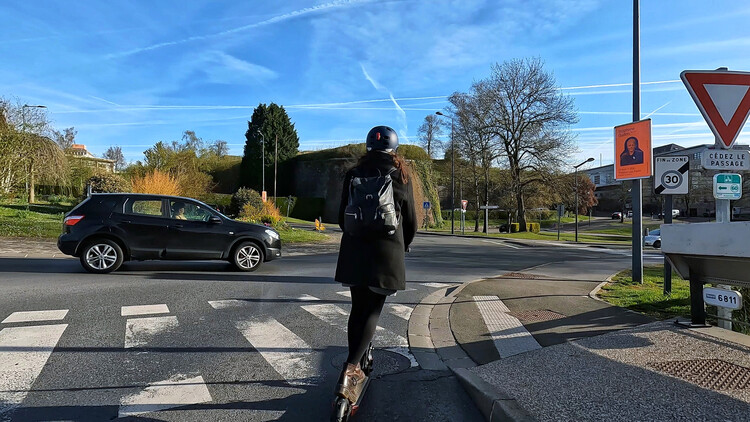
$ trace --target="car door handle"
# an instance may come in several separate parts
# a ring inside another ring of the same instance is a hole
[[[178,228],[182,228],[185,227],[181,224],[174,224],[173,227]]]
[[[122,220],[122,223],[130,224],[131,222],[131,220]]]

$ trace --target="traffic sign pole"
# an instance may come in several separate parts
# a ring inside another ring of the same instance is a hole
[[[664,278],[663,293],[666,295],[670,295],[672,286],[672,268],[670,263],[665,255],[664,260]],[[663,211],[664,219],[664,224],[672,224],[672,219],[673,199],[672,195],[664,195],[665,201],[665,210]]]

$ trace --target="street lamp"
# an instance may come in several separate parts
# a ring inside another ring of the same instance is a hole
[[[581,163],[575,166],[574,165],[575,173],[574,171],[575,179],[575,207],[574,211],[575,213],[575,242],[578,242],[578,213],[579,203],[578,196],[579,198],[578,189],[578,183],[577,172],[578,168],[582,166],[587,163],[594,161],[594,158],[592,157]]]
[[[451,234],[454,234],[454,213],[455,205],[454,207],[455,199],[454,201],[455,193],[455,149],[453,136],[454,129],[453,116],[450,116],[451,122],[451,133],[450,137],[451,141],[450,143],[451,147],[451,183],[452,187],[451,194]],[[435,115],[439,115],[443,117],[448,117],[438,110]]]
[[[28,199],[27,203],[30,204],[34,202],[34,198],[33,173],[33,160],[30,159],[29,164],[29,168],[27,173],[26,188]],[[28,145],[28,138],[26,132],[26,109],[31,108],[46,109],[47,107],[43,105],[32,105],[24,104],[22,107],[22,131],[24,139],[27,141],[27,153],[31,155],[31,145]],[[27,207],[28,210],[28,204]]]
[[[263,134],[259,128],[256,132],[260,135],[262,139],[262,145],[261,143],[262,149],[261,157],[262,159],[262,189],[261,196],[263,191],[264,193],[265,191],[265,162],[264,149],[265,139]]]

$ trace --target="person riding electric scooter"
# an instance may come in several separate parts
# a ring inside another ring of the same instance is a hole
[[[398,136],[392,128],[378,125],[369,131],[366,141],[367,152],[345,176],[339,214],[339,224],[343,231],[335,276],[335,280],[350,288],[352,305],[348,323],[348,355],[336,388],[336,401],[333,420],[345,420],[358,407],[371,367],[371,344],[386,297],[405,289],[405,254],[417,231],[417,225],[412,186],[405,161],[396,153],[398,146]]]

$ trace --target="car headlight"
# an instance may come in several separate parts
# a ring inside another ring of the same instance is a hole
[[[267,235],[274,239],[280,239],[280,238],[279,234],[275,231],[274,230],[266,229],[265,232]]]

